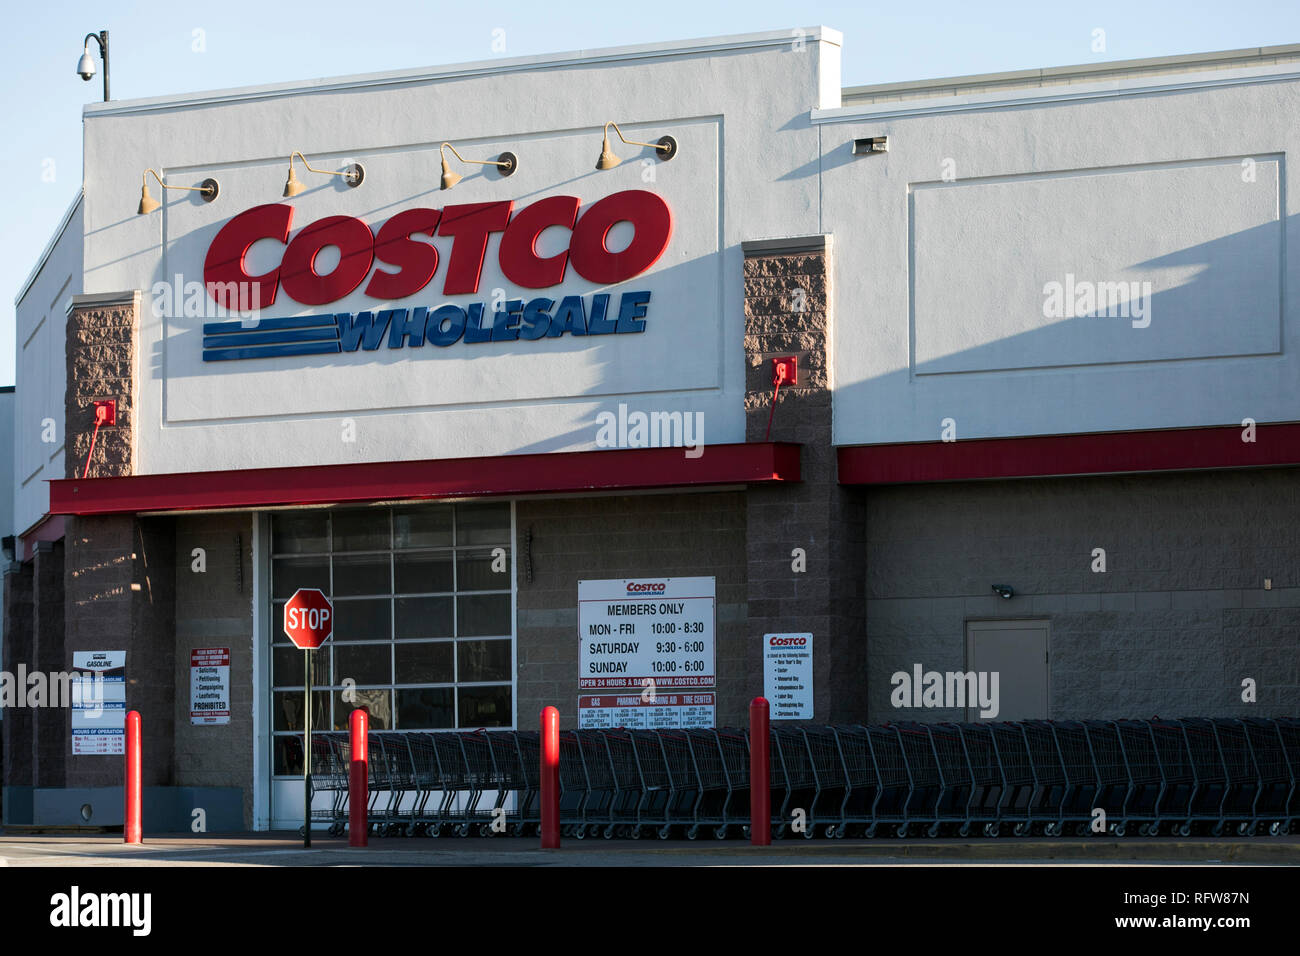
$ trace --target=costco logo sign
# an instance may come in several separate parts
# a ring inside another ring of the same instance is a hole
[[[808,642],[807,638],[803,637],[780,637],[774,636],[769,639],[769,646],[806,646]]]
[[[349,216],[330,216],[307,225],[290,238],[295,208],[284,203],[259,206],[233,217],[213,238],[204,261],[204,283],[208,293],[223,309],[240,310],[250,297],[262,309],[273,305],[281,292],[300,305],[324,306],[342,299],[364,285],[364,295],[389,302],[416,296],[432,284],[442,264],[433,236],[452,239],[442,275],[442,297],[477,294],[490,236],[501,234],[497,259],[502,274],[518,289],[539,290],[562,284],[570,267],[582,279],[601,286],[624,282],[649,270],[665,251],[672,232],[672,214],[662,198],[644,190],[626,190],[601,199],[582,210],[577,196],[550,196],[515,210],[512,200],[400,211],[374,231],[365,222]],[[619,334],[643,331],[649,291],[623,292],[615,305],[609,292],[587,296],[513,298],[488,308],[486,303],[315,315],[263,320],[251,328],[237,321],[204,325],[204,361],[377,349],[386,341],[389,348],[526,340],[573,335]],[[252,245],[268,238],[285,246],[277,266],[259,275],[248,274],[247,259]],[[571,232],[566,249],[541,257],[535,247],[542,232],[557,225]],[[609,232],[621,221],[631,224],[634,234],[625,249],[612,253],[606,243]],[[338,262],[328,274],[317,271],[317,257],[330,247],[338,249]]]
[[[630,595],[635,594],[661,595],[665,593],[667,586],[665,582],[628,582],[626,585],[626,593]]]

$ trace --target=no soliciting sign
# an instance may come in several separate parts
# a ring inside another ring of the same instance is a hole
[[[223,725],[230,723],[230,648],[201,648],[191,650],[191,725]]]

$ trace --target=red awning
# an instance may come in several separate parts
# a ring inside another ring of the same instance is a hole
[[[800,481],[800,445],[789,443],[740,443],[704,446],[698,457],[687,457],[701,450],[678,447],[623,449],[564,453],[297,467],[58,480],[50,482],[50,514],[77,515],[246,508],[390,500],[427,499],[781,482]]]
[[[1240,426],[1008,438],[840,447],[837,451],[839,484],[858,485],[1027,477],[1135,473],[1159,471],[1237,468],[1300,464],[1300,423],[1254,425],[1252,441],[1242,440],[1248,430]]]

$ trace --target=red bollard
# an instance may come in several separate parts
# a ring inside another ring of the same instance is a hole
[[[126,715],[125,728],[126,733],[125,766],[125,800],[124,843],[142,845],[142,830],[141,716],[138,711],[131,711]]]
[[[771,845],[771,817],[769,703],[764,697],[756,697],[750,703],[750,742],[751,844],[757,846]]]
[[[559,709],[547,705],[541,712],[540,771],[540,789],[541,849],[560,849],[559,786],[559,760],[560,756],[559,735]]]
[[[349,847],[368,847],[368,714],[366,710],[359,708],[352,711],[350,718],[351,746],[349,788]]]

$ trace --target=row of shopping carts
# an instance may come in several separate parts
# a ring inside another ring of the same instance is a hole
[[[877,726],[780,725],[771,729],[771,824],[773,837],[1038,835],[1279,834],[1296,830],[1300,814],[1300,719],[1151,719],[988,723],[900,723]],[[750,739],[743,728],[675,730],[579,730],[560,734],[560,814],[563,834],[573,837],[747,836],[750,822]],[[539,735],[527,732],[482,730],[444,733],[370,732],[368,826],[379,835],[536,834],[539,823]],[[336,835],[348,825],[348,735],[322,733],[313,738],[313,771],[314,815]]]

